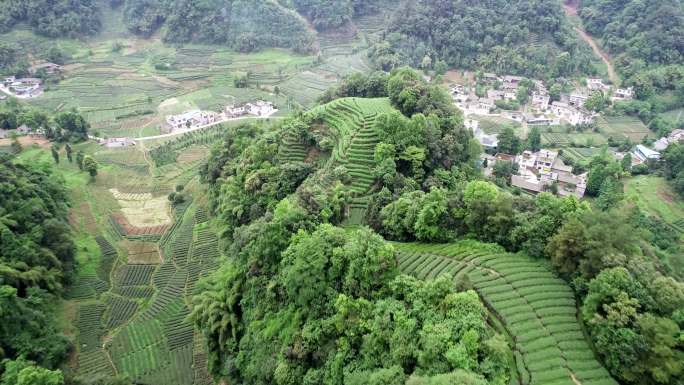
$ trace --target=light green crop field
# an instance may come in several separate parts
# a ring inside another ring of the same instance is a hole
[[[77,266],[73,284],[65,294],[60,319],[63,327],[75,340],[76,352],[71,364],[76,374],[84,376],[123,374],[131,378],[135,383],[181,385],[207,385],[213,383],[207,368],[206,345],[188,320],[190,298],[199,279],[218,268],[219,252],[217,235],[202,204],[204,191],[197,183],[198,168],[208,154],[208,146],[222,137],[223,132],[217,128],[173,138],[163,147],[177,152],[177,156],[159,166],[144,148],[107,149],[92,143],[75,144],[73,149],[91,156],[99,163],[98,176],[93,180],[67,159],[63,149],[55,171],[64,178],[73,198],[70,219],[77,246]],[[114,214],[122,213],[122,204],[109,189],[116,189],[131,199],[148,199],[146,194],[163,199],[178,184],[185,186],[187,201],[166,209],[172,221],[161,234],[150,237],[126,234],[112,219]],[[16,158],[20,162],[54,164],[49,150],[35,146],[27,146]],[[130,251],[143,244],[159,250],[160,258],[147,260],[143,263],[129,261]]]
[[[637,176],[625,180],[625,188],[626,198],[634,202],[641,208],[650,214],[659,217],[678,231],[684,235],[684,202],[677,195],[664,178],[655,176]]]
[[[281,49],[268,49],[248,54],[236,52],[224,46],[193,44],[173,46],[163,44],[157,36],[145,39],[134,36],[124,29],[120,8],[106,10],[101,35],[86,41],[69,39],[49,39],[38,36],[26,29],[16,29],[0,36],[2,40],[20,47],[37,57],[49,47],[57,46],[70,56],[61,80],[47,85],[44,95],[29,102],[50,112],[63,111],[74,108],[83,113],[96,131],[103,137],[123,136],[136,137],[157,135],[165,116],[198,108],[220,112],[226,105],[260,99],[274,102],[283,115],[296,106],[309,107],[330,87],[350,73],[370,71],[366,58],[366,36],[378,32],[361,26],[362,32],[356,35],[320,37],[320,54],[304,55]],[[234,78],[248,74],[249,84],[247,88],[235,88]],[[372,26],[375,20],[369,18],[368,24]]]
[[[430,279],[445,274],[453,276],[455,281],[460,281],[466,276],[489,308],[491,316],[513,343],[517,381],[510,382],[531,385],[617,385],[597,360],[584,336],[579,322],[576,317],[577,309],[573,293],[568,285],[552,273],[550,268],[539,261],[528,257],[506,253],[495,247],[466,241],[453,244],[395,244],[401,271],[423,279]]]
[[[621,137],[627,137],[634,142],[641,142],[645,137],[654,138],[655,134],[648,129],[640,120],[634,117],[624,116],[620,117],[598,117],[597,124],[599,128],[599,132],[607,138],[611,136],[615,138]]]

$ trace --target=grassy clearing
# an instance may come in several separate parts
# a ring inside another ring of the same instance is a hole
[[[680,109],[671,110],[661,114],[662,117],[668,120],[674,124],[676,126],[680,125],[684,120],[684,108],[678,108]]]
[[[473,285],[506,332],[513,337],[513,346],[519,383],[533,385],[575,385],[579,383],[586,385],[617,385],[596,359],[582,332],[581,326],[576,317],[577,308],[572,291],[565,282],[555,276],[548,267],[541,262],[524,256],[508,254],[495,247],[478,244],[472,241],[453,244],[396,244],[399,266],[402,271],[422,279],[434,278],[444,274],[453,276],[455,281],[460,281],[466,277]]]
[[[684,234],[684,202],[672,189],[664,178],[655,176],[637,176],[626,180],[625,185],[626,198],[632,201],[649,214],[656,216],[673,226],[680,232]]]
[[[478,121],[480,127],[485,133],[490,134],[497,134],[501,132],[504,128],[509,127],[513,128],[516,133],[520,136],[522,136],[522,125],[518,122],[503,117],[493,116],[473,115],[469,117]]]
[[[597,123],[600,133],[604,135],[607,138],[612,136],[614,138],[627,137],[634,142],[641,142],[647,135],[650,139],[656,136],[637,118],[626,116],[622,116],[620,117],[601,117],[597,119]]]

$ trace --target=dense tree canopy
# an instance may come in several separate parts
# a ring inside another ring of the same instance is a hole
[[[32,0],[28,1],[10,0],[0,1],[0,31],[7,31],[19,22],[27,22],[37,33],[52,37],[68,37],[89,36],[99,31],[101,26],[99,2],[92,0]]]
[[[591,53],[579,43],[568,24],[558,2],[538,0],[491,0],[475,2],[461,1],[418,0],[402,2],[395,13],[385,33],[385,37],[371,49],[370,56],[379,67],[389,69],[404,64],[409,64],[418,67],[428,58],[432,64],[442,61],[453,67],[464,68],[484,68],[500,73],[513,73],[535,77],[551,77],[566,76],[590,69]]]
[[[16,165],[6,155],[0,159],[0,194],[3,198],[0,202],[0,358],[12,359],[21,356],[34,361],[43,366],[54,368],[65,358],[69,344],[67,338],[56,330],[52,314],[54,296],[60,294],[64,285],[69,279],[73,269],[75,248],[66,219],[68,197],[62,181],[48,170],[38,166]]]
[[[124,4],[124,19],[128,28],[135,33],[147,36],[155,32],[160,26],[165,25],[163,40],[175,43],[185,43],[193,41],[220,44],[227,44],[240,51],[250,51],[266,47],[281,47],[304,51],[311,49],[314,37],[307,28],[305,21],[294,11],[288,9],[271,0],[248,1],[244,0],[211,0],[202,2],[157,0],[126,0]]]

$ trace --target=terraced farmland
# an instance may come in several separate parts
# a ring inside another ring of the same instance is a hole
[[[336,143],[327,166],[331,169],[338,166],[343,166],[347,169],[352,180],[350,187],[352,191],[360,195],[367,192],[374,180],[371,174],[371,169],[374,165],[373,158],[375,147],[379,141],[378,135],[374,130],[375,119],[382,113],[389,112],[393,109],[388,99],[384,98],[367,99],[361,98],[343,98],[313,109],[311,114],[318,114],[326,125],[330,127]]]
[[[455,282],[467,277],[484,300],[491,312],[504,326],[504,331],[513,339],[519,382],[524,385],[613,385],[617,384],[596,359],[593,352],[585,339],[576,316],[577,309],[572,291],[565,282],[558,278],[542,263],[527,257],[505,253],[492,246],[480,245],[472,242],[450,244],[396,244],[400,269],[404,272],[423,279],[436,277],[442,274],[453,274]]]

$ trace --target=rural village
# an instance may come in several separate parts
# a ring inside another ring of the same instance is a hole
[[[525,151],[519,155],[508,154],[499,152],[497,133],[487,133],[480,126],[479,117],[486,116],[501,117],[516,123],[527,129],[531,127],[574,126],[592,125],[600,114],[586,108],[585,104],[592,94],[599,92],[605,97],[610,97],[611,102],[632,100],[634,96],[633,88],[617,88],[605,83],[602,78],[586,78],[586,85],[578,86],[570,93],[561,93],[557,100],[553,100],[544,82],[511,75],[502,76],[492,73],[483,73],[471,84],[451,84],[449,88],[454,103],[464,114],[466,127],[472,130],[474,136],[483,147],[484,152],[481,157],[485,175],[491,176],[494,165],[498,162],[512,162],[518,172],[511,177],[511,185],[529,193],[552,191],[562,196],[571,194],[583,198],[586,186],[587,172],[573,174],[573,167],[565,164],[561,156],[562,149],[541,149],[535,152]],[[675,130],[667,137],[661,138],[653,144],[653,149],[642,144],[634,145],[631,153],[632,165],[661,159],[659,151],[663,150],[671,143],[684,141],[684,130]],[[626,153],[612,152],[616,159],[621,160]]]

